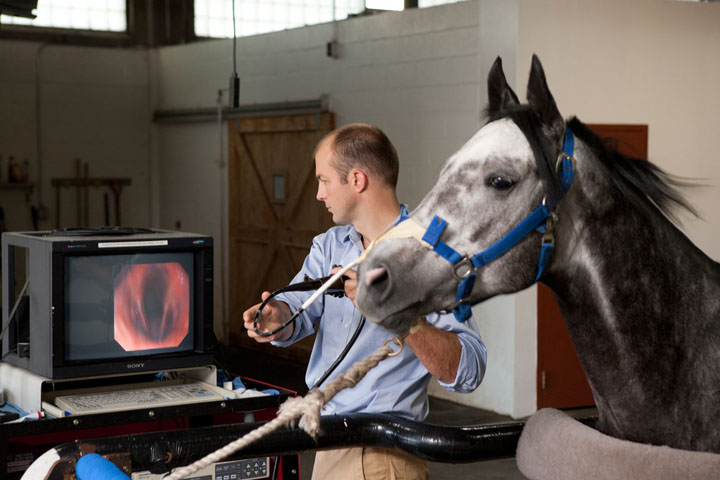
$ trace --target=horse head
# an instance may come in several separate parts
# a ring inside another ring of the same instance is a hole
[[[358,308],[370,319],[393,329],[412,322],[419,316],[441,310],[464,310],[467,317],[470,305],[497,295],[521,290],[536,281],[541,261],[543,238],[547,239],[555,215],[554,210],[564,194],[558,154],[562,152],[565,124],[550,93],[540,60],[534,55],[527,90],[528,105],[521,105],[506,80],[500,58],[496,60],[488,75],[488,122],[444,164],[437,182],[406,221],[425,229],[423,242],[418,238],[380,238],[359,268]],[[526,220],[544,205],[547,215],[528,228]],[[516,227],[525,224],[526,231],[520,238],[506,239]],[[485,252],[487,257],[478,262],[471,257],[477,252]],[[450,254],[443,255],[444,248],[449,247]],[[432,248],[438,241],[442,248]]]

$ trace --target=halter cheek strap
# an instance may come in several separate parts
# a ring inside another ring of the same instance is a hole
[[[486,249],[471,257],[461,254],[445,243],[441,241],[440,237],[448,223],[438,216],[434,217],[424,235],[422,240],[432,246],[435,252],[450,262],[453,266],[453,272],[458,282],[455,301],[452,311],[458,321],[465,321],[471,316],[471,306],[479,302],[466,302],[472,290],[477,277],[479,268],[497,259],[512,248],[533,231],[538,231],[544,234],[537,274],[535,282],[539,279],[550,257],[554,244],[554,240],[545,241],[546,232],[546,221],[553,215],[544,201],[541,205],[505,236]]]

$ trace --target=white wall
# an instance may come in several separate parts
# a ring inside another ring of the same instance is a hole
[[[0,46],[0,146],[2,182],[7,181],[7,162],[10,155],[21,161],[28,159],[30,166],[30,180],[36,183],[39,179],[36,110],[36,64],[39,72],[40,112],[40,149],[42,153],[42,199],[50,214],[48,221],[41,222],[40,228],[55,228],[55,191],[50,186],[50,178],[75,176],[75,158],[88,164],[90,177],[131,177],[132,185],[124,189],[120,200],[124,225],[150,226],[150,105],[147,51],[60,46],[2,39]],[[28,204],[20,191],[0,189],[0,202],[6,213],[8,230],[23,230],[32,228]],[[114,222],[113,197],[109,190],[90,188],[90,225],[104,225],[103,193],[109,193],[111,223]],[[61,190],[61,227],[78,225],[76,211],[76,192],[74,188]],[[30,200],[32,204],[38,205],[37,188]]]
[[[709,188],[687,191],[689,199],[698,207],[703,220],[684,217],[685,231],[698,246],[716,260],[720,260],[720,244],[717,240],[720,229],[720,155],[717,148],[717,131],[720,119],[720,4],[657,0],[609,0],[601,2],[590,0],[548,0],[541,2],[521,0],[517,66],[519,73],[517,87],[523,96],[532,53],[539,54],[545,68],[549,84],[561,112],[568,117],[574,114],[587,123],[636,123],[649,125],[649,160],[674,174],[701,179]]]

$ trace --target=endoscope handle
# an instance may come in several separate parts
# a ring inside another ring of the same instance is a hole
[[[333,284],[328,288],[325,293],[339,298],[345,296],[344,282],[350,277],[343,275]],[[304,280],[306,282],[311,282],[318,285],[315,288],[315,290],[331,279],[332,275],[315,279],[305,275]]]
[[[290,319],[271,331],[265,332],[260,331],[259,326],[259,321],[262,311],[269,301],[274,298],[277,294],[292,291],[302,291],[317,290],[332,277],[332,275],[315,279],[305,275],[304,281],[286,286],[272,292],[260,305],[254,316],[254,330],[259,336],[266,337],[273,335],[285,328],[305,309],[303,307],[293,314]],[[339,279],[324,292],[325,293],[339,298],[345,296],[344,283],[349,277],[342,275]]]

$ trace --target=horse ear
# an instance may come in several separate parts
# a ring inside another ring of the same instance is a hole
[[[488,113],[492,116],[507,107],[513,105],[519,105],[519,99],[507,83],[502,67],[502,60],[498,56],[491,68],[488,77],[488,96],[489,98]]]
[[[556,141],[561,141],[564,131],[564,121],[558,109],[555,101],[548,87],[543,67],[538,57],[534,54],[532,58],[532,64],[529,78],[527,94],[528,101],[530,106],[542,122],[550,131],[550,133]]]

